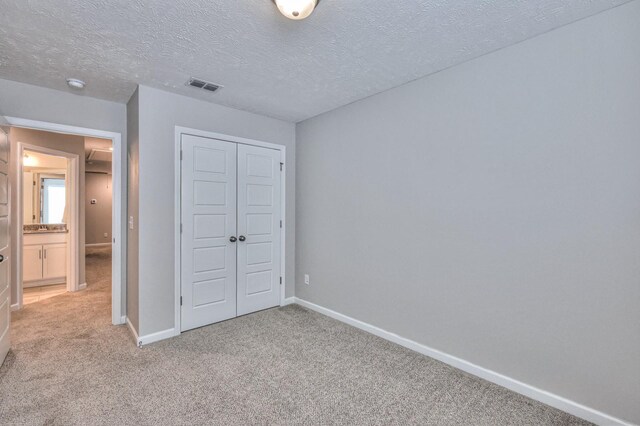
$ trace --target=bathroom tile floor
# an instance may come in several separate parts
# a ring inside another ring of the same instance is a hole
[[[49,285],[36,287],[24,288],[23,293],[23,304],[25,305],[41,301],[52,297],[57,296],[66,292],[66,285],[64,282],[63,284]]]

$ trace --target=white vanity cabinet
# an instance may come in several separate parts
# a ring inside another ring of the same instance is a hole
[[[66,237],[67,233],[25,233],[23,243],[23,287],[29,287],[52,284],[63,283],[66,281]]]
[[[23,281],[26,285],[29,282],[37,280],[42,280],[43,276],[42,269],[42,245],[25,245],[23,252]]]
[[[51,279],[60,278],[64,281],[66,274],[66,246],[65,242],[60,244],[49,244],[43,245],[43,279]]]

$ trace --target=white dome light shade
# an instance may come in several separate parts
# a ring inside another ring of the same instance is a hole
[[[71,88],[78,89],[83,89],[85,86],[85,82],[81,80],[73,78],[67,78],[67,83]]]
[[[32,157],[27,154],[24,154],[23,159],[23,165],[29,167],[36,166],[38,162],[36,158]]]
[[[273,0],[282,14],[286,17],[293,20],[301,20],[307,18],[314,10],[319,0]]]

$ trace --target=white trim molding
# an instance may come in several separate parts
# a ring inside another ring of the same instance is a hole
[[[10,305],[10,310],[13,311],[17,311],[21,309],[21,308],[20,304],[16,303],[17,304]]]
[[[281,304],[281,306],[285,306],[293,304],[297,303],[296,302],[296,298],[294,297],[284,298]]]
[[[599,425],[626,425],[631,426],[631,424],[610,415],[547,391],[543,390],[496,372],[477,365],[465,360],[403,337],[375,326],[299,298],[293,298],[296,304],[337,320],[409,349],[440,361],[473,375],[568,413]]]
[[[149,334],[147,335],[139,336],[138,333],[128,317],[123,317],[123,322],[126,321],[126,325],[128,326],[133,336],[137,346],[140,348],[143,346],[179,335],[181,333],[176,333],[175,328],[173,328],[154,333]]]
[[[135,328],[128,317],[126,317],[125,322],[126,320],[126,324],[130,330],[138,347],[141,347],[140,340],[137,332]]]
[[[87,288],[87,284],[86,282],[81,284],[78,287],[78,291],[83,290],[85,290]]]
[[[173,337],[177,335],[174,328],[165,330],[138,337],[138,346],[140,347],[156,342]]]

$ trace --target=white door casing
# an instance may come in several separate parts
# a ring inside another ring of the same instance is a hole
[[[4,128],[0,126],[0,365],[2,364],[10,348],[10,276],[9,263],[10,244],[9,195],[8,164],[9,154],[8,129]]]
[[[240,144],[238,148],[238,235],[237,314],[242,315],[280,305],[280,287],[281,283],[280,258],[281,249],[280,245],[281,207],[280,196],[281,186],[280,151],[266,148]]]
[[[181,213],[182,227],[181,250],[181,304],[181,331],[187,330],[235,317],[236,313],[236,242],[230,241],[236,237],[236,180],[237,146],[233,143],[208,139],[189,135],[182,135],[182,156]]]
[[[125,323],[126,287],[125,273],[126,269],[126,221],[122,219],[126,213],[123,208],[126,197],[126,189],[121,186],[126,180],[126,161],[112,161],[112,173],[113,179],[112,190],[113,194],[112,213],[113,217],[112,226],[112,321],[113,325]],[[111,140],[113,145],[113,159],[122,159],[123,147],[121,133],[93,129],[14,117],[0,117],[0,121],[9,126],[16,127],[106,139]],[[69,285],[74,290],[78,289],[83,283],[79,283],[77,276],[79,267],[71,267],[72,275],[67,277]],[[73,159],[68,162],[67,174],[74,175],[79,168],[78,161]],[[68,242],[71,253],[79,253],[74,239],[70,238]],[[77,256],[69,256],[68,263],[74,263],[78,264],[80,260]],[[22,307],[21,286],[17,293],[19,306]],[[19,230],[22,216],[19,223],[17,218],[13,218],[16,225],[13,230]],[[72,188],[67,193],[80,193]],[[22,233],[18,232],[17,238],[21,238]],[[68,202],[72,210],[74,203]],[[76,196],[76,204],[80,198]],[[18,209],[22,205],[18,201]],[[21,197],[20,190],[17,197]],[[72,231],[68,236],[72,237]],[[74,287],[77,282],[78,288]],[[21,270],[17,272],[21,275]]]

